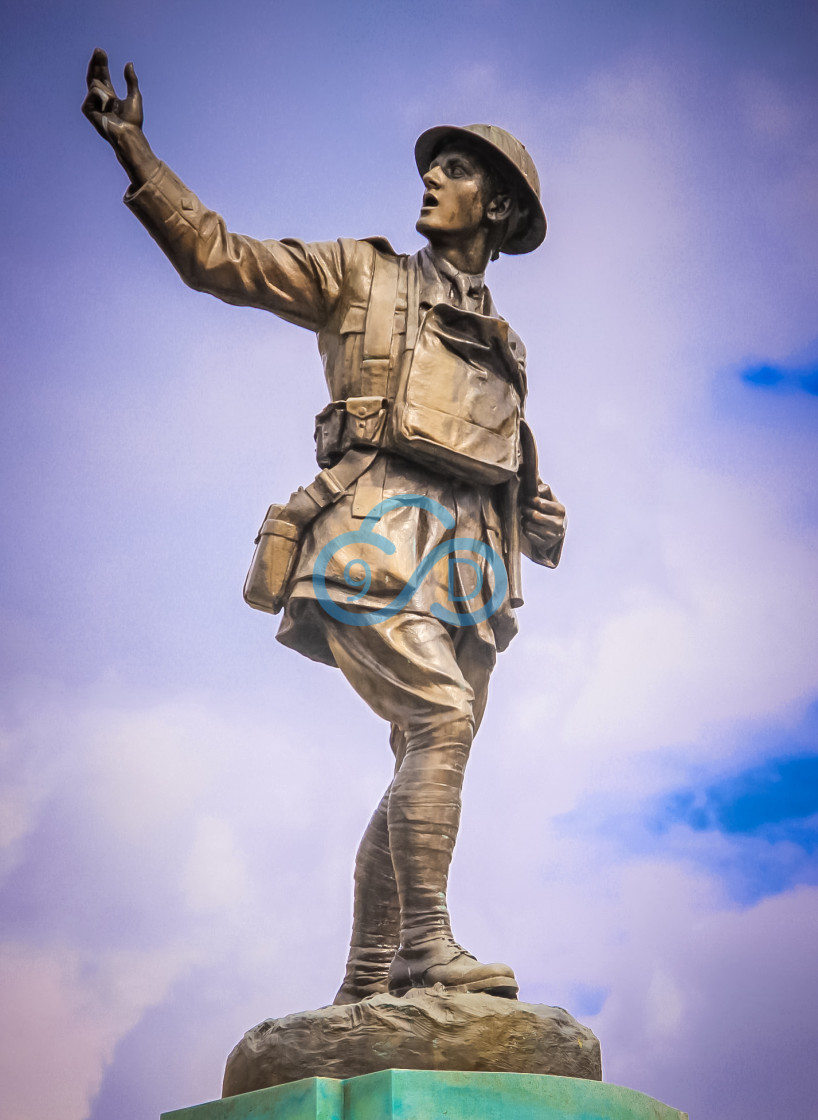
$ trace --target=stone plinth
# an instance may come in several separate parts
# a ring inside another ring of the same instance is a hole
[[[309,1078],[347,1079],[388,1069],[547,1074],[601,1080],[601,1059],[598,1038],[562,1008],[523,1003],[490,995],[452,992],[439,987],[413,990],[401,998],[381,994],[356,1004],[332,1006],[266,1021],[247,1033],[228,1058],[223,1089],[225,1097]]]
[[[570,1120],[689,1120],[686,1114],[633,1090],[592,1080],[546,1075],[389,1070],[343,1080],[313,1078],[162,1114],[162,1120],[442,1120]]]

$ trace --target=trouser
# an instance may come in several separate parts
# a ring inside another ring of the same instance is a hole
[[[326,617],[327,639],[339,668],[370,707],[392,725],[390,741],[395,757],[395,773],[364,834],[356,857],[354,911],[350,963],[356,954],[378,973],[401,946],[411,947],[433,937],[451,937],[446,895],[449,866],[459,824],[461,785],[471,743],[484,713],[489,679],[495,660],[495,650],[477,637],[472,627],[451,628],[431,616],[402,613],[372,626],[354,626]]]

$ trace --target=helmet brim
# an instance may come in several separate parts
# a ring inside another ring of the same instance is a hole
[[[546,216],[540,199],[518,167],[502,149],[476,132],[459,126],[444,125],[431,128],[422,133],[415,144],[415,161],[421,177],[427,172],[432,161],[442,148],[454,142],[460,141],[483,152],[516,186],[527,212],[525,220],[500,247],[500,252],[512,255],[528,253],[537,248],[545,239],[547,228]]]

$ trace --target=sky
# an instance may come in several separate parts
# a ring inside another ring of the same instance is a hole
[[[237,232],[315,240],[385,234],[402,251],[415,251],[421,187],[411,156],[416,135],[436,123],[495,122],[522,138],[539,167],[550,232],[540,251],[490,266],[493,298],[528,346],[529,418],[538,435],[542,473],[570,512],[563,562],[554,572],[525,563],[521,633],[497,663],[486,718],[471,755],[449,894],[456,937],[481,958],[513,964],[524,1000],[564,1006],[600,1036],[605,1080],[643,1091],[702,1120],[808,1120],[816,1100],[818,859],[818,598],[816,594],[818,381],[818,10],[796,0],[569,0],[382,3],[174,0],[127,5],[34,1],[7,9],[0,72],[2,287],[0,451],[5,526],[0,538],[0,1112],[12,1120],[137,1120],[218,1097],[226,1053],[258,1021],[330,1003],[344,971],[356,842],[391,772],[386,730],[340,676],[275,643],[276,620],[245,607],[240,592],[264,509],[313,477],[312,418],[327,401],[313,337],[258,310],[234,308],[187,289],[121,200],[126,176],[79,110],[90,51],[104,46],[117,79],[133,59],[145,99],[145,131],[156,152]]]

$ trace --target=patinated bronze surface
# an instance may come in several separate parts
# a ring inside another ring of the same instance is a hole
[[[315,421],[319,476],[265,516],[244,595],[253,606],[283,615],[277,638],[310,658],[338,667],[365,701],[390,724],[395,773],[363,837],[356,860],[354,918],[347,972],[334,1001],[339,1005],[440,984],[450,990],[515,997],[518,984],[509,965],[480,963],[453,940],[446,900],[448,872],[459,823],[461,786],[471,744],[481,721],[494,659],[516,633],[515,607],[521,604],[519,553],[548,568],[558,563],[564,531],[564,509],[537,475],[535,443],[523,417],[526,392],[525,347],[494,307],[483,273],[499,252],[526,253],[542,243],[546,228],[534,163],[520,142],[501,129],[484,125],[430,128],[417,142],[416,159],[424,190],[417,229],[429,243],[414,256],[398,254],[382,238],[315,243],[258,239],[234,235],[153,153],[142,131],[142,101],[132,64],[126,67],[127,96],[117,99],[104,51],[94,51],[83,112],[112,147],[132,182],[124,199],[188,284],[234,304],[260,307],[316,333],[331,401]]]

